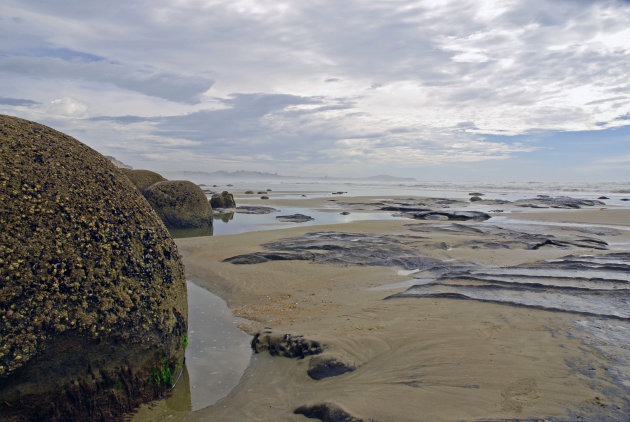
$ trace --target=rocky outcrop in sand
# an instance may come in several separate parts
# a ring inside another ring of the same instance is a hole
[[[319,380],[344,374],[345,373],[355,371],[357,366],[347,358],[335,355],[330,353],[319,355],[312,358],[309,363],[309,367],[307,373],[312,379]]]
[[[313,405],[305,405],[301,406],[294,411],[295,414],[300,414],[311,419],[318,419],[323,422],[363,422],[363,419],[360,419],[353,416],[333,403],[320,403]]]
[[[155,183],[143,191],[144,196],[168,228],[176,229],[193,228],[204,228],[212,226],[212,207],[200,187],[189,181],[164,181]]]
[[[514,205],[521,207],[532,208],[547,208],[570,209],[578,209],[583,207],[602,206],[606,204],[604,202],[597,200],[580,199],[563,196],[554,197],[546,195],[539,195],[535,198],[518,200],[514,202]]]
[[[45,126],[9,116],[0,116],[0,277],[0,420],[111,420],[141,403],[159,397],[172,381],[172,372],[184,359],[183,345],[187,330],[187,304],[184,272],[177,249],[162,223],[128,179],[103,156],[72,138]]]
[[[310,355],[320,354],[323,350],[322,346],[318,341],[305,339],[303,336],[273,332],[272,330],[265,330],[256,334],[253,339],[251,344],[253,349],[256,353],[267,352],[273,356],[280,356],[292,358],[303,358]]]

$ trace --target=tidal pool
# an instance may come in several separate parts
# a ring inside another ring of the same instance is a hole
[[[188,293],[189,318],[188,347],[186,351],[186,361],[183,374],[166,400],[155,402],[141,407],[131,420],[137,422],[172,420],[180,420],[186,413],[202,409],[216,403],[229,394],[238,384],[250,362],[252,354],[250,345],[251,337],[237,328],[238,318],[233,316],[225,301],[207,290],[188,281],[187,285]]]

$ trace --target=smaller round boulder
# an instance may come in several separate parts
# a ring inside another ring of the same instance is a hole
[[[162,220],[167,228],[173,229],[194,228],[206,228],[212,226],[212,207],[200,187],[189,181],[164,181],[155,183],[143,191],[145,197],[156,213]]]
[[[120,169],[141,193],[143,191],[155,183],[167,180],[164,177],[157,173],[152,171],[146,170],[140,170],[122,168]]]
[[[224,191],[220,194],[216,194],[212,195],[210,201],[212,208],[235,208],[236,206],[234,198],[232,194],[227,191]]]

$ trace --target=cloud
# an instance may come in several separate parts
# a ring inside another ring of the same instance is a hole
[[[50,114],[57,115],[79,117],[84,117],[87,115],[88,107],[87,105],[75,99],[69,98],[65,97],[67,98],[63,98],[52,100],[48,108],[48,111]]]
[[[36,105],[40,104],[37,102],[32,100],[2,97],[0,95],[0,104],[4,105],[17,106],[25,106],[27,107]]]
[[[61,121],[86,139],[120,152],[154,157],[177,156],[181,166],[203,165],[202,160],[218,165],[273,165],[317,169],[382,163],[396,170],[422,165],[510,161],[517,157],[542,157],[543,151],[569,152],[576,141],[556,134],[576,134],[625,127],[630,113],[628,73],[630,4],[619,1],[559,1],[427,0],[362,0],[302,2],[273,0],[142,0],[132,3],[115,0],[105,3],[67,1],[5,0],[2,16],[3,45],[0,49],[0,90],[6,97],[3,109]],[[611,155],[626,153],[617,141]]]
[[[205,78],[177,74],[160,71],[149,66],[134,68],[120,64],[102,61],[70,61],[48,57],[35,57],[15,56],[13,57],[0,57],[0,72],[11,73],[32,78],[44,78],[54,80],[78,80],[111,85],[121,88],[142,93],[147,95],[166,99],[170,101],[192,104],[198,103],[201,95],[212,86],[213,81]]]

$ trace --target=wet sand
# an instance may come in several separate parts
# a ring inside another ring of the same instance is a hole
[[[195,412],[174,414],[169,420],[253,420],[308,421],[305,416],[293,414],[298,407],[324,404],[327,409],[340,409],[358,419],[384,421],[488,420],[525,419],[574,420],[579,416],[589,420],[620,420],[628,412],[630,385],[622,384],[628,368],[611,354],[624,352],[602,347],[609,337],[595,343],[592,330],[584,333],[576,326],[603,320],[567,310],[544,310],[519,305],[444,297],[409,297],[385,299],[408,289],[395,283],[425,276],[438,277],[435,268],[411,275],[398,275],[415,262],[407,256],[419,256],[441,263],[440,271],[447,267],[511,267],[532,264],[576,254],[599,254],[629,250],[603,251],[580,242],[587,238],[627,245],[630,231],[593,235],[561,227],[546,226],[545,234],[570,243],[532,248],[538,237],[514,240],[514,233],[493,227],[492,220],[481,223],[456,223],[440,221],[365,221],[340,225],[303,227],[216,237],[177,239],[189,279],[224,298],[236,315],[248,319],[240,328],[253,335],[267,327],[274,333],[300,335],[324,345],[324,355],[353,364],[357,370],[317,381],[306,375],[311,357],[297,359],[257,354],[239,386],[226,398],[212,406]],[[356,247],[347,262],[342,261],[353,245],[367,245],[369,238],[348,239],[349,243],[323,250],[308,250],[316,259],[269,260],[261,263],[237,264],[223,261],[229,258],[269,252],[271,242],[285,242],[314,232],[323,233],[374,235],[376,241],[388,237],[382,248],[385,256],[389,249],[401,255],[401,265],[365,265],[362,260],[379,251],[378,243],[364,253]],[[630,210],[607,210],[605,219],[599,210],[581,210],[519,213],[517,218],[630,226]],[[623,330],[621,342],[630,342]],[[324,204],[320,198],[310,205]],[[448,279],[455,286],[462,281]]]

